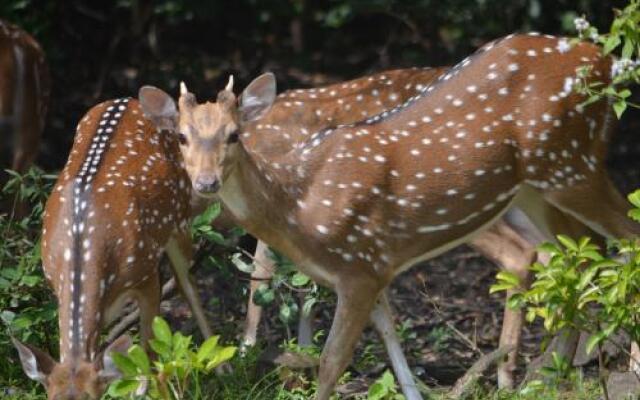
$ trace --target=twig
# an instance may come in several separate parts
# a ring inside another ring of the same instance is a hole
[[[457,399],[462,398],[465,394],[484,373],[487,369],[510,353],[516,349],[516,345],[508,345],[499,348],[487,354],[480,357],[467,371],[462,377],[458,379],[456,383],[449,393],[448,397]]]
[[[481,356],[484,356],[484,354],[472,340],[466,335],[456,328],[454,324],[447,320],[444,315],[439,306],[428,294],[425,287],[424,291],[422,294],[428,302],[432,304],[436,313],[450,330],[454,332],[469,348],[477,353]]]

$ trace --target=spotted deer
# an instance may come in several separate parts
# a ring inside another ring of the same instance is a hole
[[[248,123],[243,129],[245,133],[243,144],[247,149],[265,149],[275,154],[282,154],[302,142],[312,133],[336,124],[348,124],[393,108],[408,99],[445,72],[449,68],[412,68],[400,70],[392,70],[319,88],[290,90],[279,95],[269,110],[259,121]],[[483,255],[504,268],[520,276],[523,282],[528,282],[528,267],[535,258],[535,246],[546,239],[520,214],[512,211],[507,219],[501,220],[469,241],[470,245]],[[505,315],[500,342],[501,346],[519,346],[523,316],[521,311],[505,307]],[[274,270],[273,263],[265,252],[267,248],[261,241],[256,250],[256,268],[252,275],[249,299],[261,284],[272,277]],[[256,344],[257,330],[262,308],[249,300],[247,308],[246,326],[243,337],[246,345]],[[498,366],[498,386],[505,388],[514,387],[513,372],[516,367],[517,351],[513,351]],[[571,233],[574,237],[589,233],[582,225],[554,210],[546,210],[557,214],[552,220],[558,221],[556,233]],[[396,340],[392,330],[387,332],[384,326],[393,326],[392,321],[381,322],[380,318],[388,316],[379,312],[372,322],[385,340]],[[403,361],[393,367],[399,376],[411,376]],[[299,335],[299,343],[308,342],[310,329],[301,322],[300,326],[307,334]],[[414,382],[404,382],[401,378],[400,382],[407,397],[411,387],[415,387]],[[387,343],[388,348],[401,348],[398,343]],[[400,354],[391,354],[392,360],[398,360],[404,356]],[[269,137],[269,141],[261,143],[259,138]],[[183,94],[187,93],[186,87],[183,87]]]
[[[44,53],[40,46],[35,39],[23,30],[0,19],[0,128],[3,137],[2,142],[9,145],[13,142],[12,151],[11,169],[23,173],[34,160],[38,152],[41,134],[44,126],[50,92],[50,76]]]
[[[640,233],[640,227],[626,217],[628,204],[612,185],[603,166],[612,118],[611,105],[606,100],[582,107],[585,97],[572,91],[576,67],[593,64],[593,79],[610,82],[611,59],[601,56],[599,47],[584,42],[572,46],[567,39],[534,34],[514,35],[490,43],[397,107],[352,123],[319,130],[286,152],[270,151],[270,137],[257,137],[264,148],[260,151],[247,148],[244,128],[252,121],[259,121],[275,102],[275,76],[267,73],[253,80],[238,99],[229,88],[219,92],[215,103],[198,104],[193,94],[181,94],[177,107],[169,95],[151,87],[140,93],[145,112],[160,128],[177,131],[188,174],[196,191],[205,197],[217,194],[234,218],[250,233],[287,255],[303,272],[337,292],[338,299],[333,323],[320,359],[318,399],[326,400],[352,357],[353,350],[371,314],[384,303],[383,290],[396,275],[420,261],[432,258],[466,241],[499,220],[512,206],[523,210],[539,230],[549,237],[554,224],[546,210],[559,210],[606,237],[631,237]]]
[[[50,400],[98,398],[108,382],[118,375],[109,352],[126,350],[130,341],[126,335],[120,337],[104,351],[100,351],[100,332],[117,318],[126,302],[134,299],[140,310],[140,333],[144,344],[151,336],[152,318],[158,314],[160,301],[159,262],[166,250],[177,279],[188,300],[205,336],[211,335],[196,293],[187,276],[192,253],[189,227],[191,186],[183,167],[176,137],[159,134],[151,123],[144,119],[137,100],[128,97],[101,103],[92,108],[79,123],[69,158],[46,205],[42,238],[42,257],[45,274],[59,302],[60,361],[56,362],[42,351],[15,341],[26,375],[45,385]]]

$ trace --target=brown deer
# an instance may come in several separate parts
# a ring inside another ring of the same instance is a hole
[[[50,76],[44,53],[37,41],[27,33],[16,26],[0,20],[0,129],[4,138],[2,142],[9,144],[13,141],[13,153],[10,165],[12,169],[21,173],[25,171],[34,160],[38,152],[41,134],[44,127],[45,119],[50,92]]]
[[[304,141],[309,134],[336,124],[348,124],[393,108],[418,92],[448,70],[444,68],[416,68],[386,71],[368,76],[319,88],[290,90],[279,95],[269,110],[259,121],[249,123],[243,128],[247,135],[242,144],[249,149],[265,148],[258,138],[269,137],[268,150],[278,154],[288,151],[295,145]],[[504,268],[519,275],[524,282],[528,281],[528,265],[532,264],[535,254],[535,246],[546,238],[528,223],[517,213],[511,213],[513,222],[502,220],[470,240],[469,244],[479,252]],[[264,281],[270,279],[274,272],[274,265],[265,252],[267,247],[260,241],[256,250],[256,261],[251,283],[243,343],[250,346],[256,343],[258,325],[262,308],[251,301],[256,290]],[[505,307],[505,315],[500,342],[502,346],[514,345],[518,349],[523,319],[522,312]],[[513,387],[513,372],[516,367],[517,351],[513,351],[498,365],[498,386],[505,388]],[[553,219],[563,223],[557,225],[560,230],[556,233],[571,233],[576,236],[589,233],[584,227],[562,215],[559,211],[546,210],[558,214]],[[309,343],[310,330],[308,322],[301,318],[299,338],[299,343]],[[394,339],[391,330],[378,329],[388,346],[392,348],[400,348],[400,344],[387,342]],[[378,313],[374,319],[375,328],[394,325],[389,321],[381,322],[379,318],[386,317],[386,313]],[[393,365],[398,375],[411,375],[400,365]],[[401,378],[406,397],[408,390],[404,387],[416,387],[413,382],[404,383]],[[392,360],[399,360],[402,354],[391,355]],[[518,230],[514,229],[514,222],[518,224]],[[183,85],[183,95],[188,92]],[[567,224],[571,224],[572,229],[568,231]]]
[[[46,112],[50,94],[50,76],[44,53],[37,41],[27,33],[16,26],[0,20],[0,165],[0,169],[10,168],[19,173],[25,173],[37,156],[42,132],[44,128]],[[26,214],[27,208],[24,202],[9,203],[8,199],[0,203],[0,212],[8,212],[11,216],[20,217]],[[4,185],[8,177],[4,172],[0,172],[0,186]]]
[[[166,250],[177,279],[192,308],[204,336],[211,335],[196,293],[188,278],[192,250],[189,230],[191,186],[182,165],[177,141],[174,136],[159,134],[151,123],[144,119],[137,100],[124,98],[98,104],[86,114],[79,124],[70,156],[46,205],[42,238],[42,255],[44,272],[59,301],[60,361],[56,362],[46,353],[15,341],[25,371],[29,377],[44,384],[50,400],[98,398],[110,380],[117,376],[109,351],[124,351],[129,343],[128,336],[122,336],[101,353],[99,340],[101,329],[114,321],[127,301],[135,300],[140,310],[140,333],[144,344],[151,336],[151,321],[159,313],[160,294],[158,262]]]
[[[338,300],[333,324],[321,356],[317,399],[326,400],[352,357],[353,350],[384,289],[396,275],[422,260],[429,259],[466,241],[495,222],[513,205],[524,211],[540,231],[548,235],[554,223],[544,210],[557,208],[605,237],[631,237],[640,233],[640,227],[626,217],[628,204],[612,185],[603,166],[612,117],[610,103],[602,101],[583,109],[584,96],[571,92],[577,67],[592,63],[594,79],[610,82],[611,60],[602,56],[598,47],[584,42],[572,47],[566,39],[532,34],[515,35],[490,43],[399,106],[351,124],[344,124],[315,132],[286,152],[270,151],[270,137],[259,137],[263,150],[247,149],[244,126],[263,117],[275,100],[275,79],[271,73],[256,78],[237,99],[229,88],[218,93],[217,102],[198,105],[193,94],[181,95],[178,108],[166,93],[148,88],[141,98],[145,112],[160,128],[177,131],[188,174],[197,193],[207,197],[217,194],[242,227],[292,259],[302,272],[337,292]]]

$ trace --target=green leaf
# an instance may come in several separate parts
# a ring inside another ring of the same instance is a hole
[[[168,324],[165,320],[158,316],[156,316],[153,321],[152,330],[153,328],[154,335],[156,339],[169,345],[171,345],[172,341],[172,334],[170,328]]]
[[[149,345],[154,352],[160,356],[165,359],[169,359],[171,355],[171,349],[170,344],[164,342],[159,340],[153,339],[149,341]]]
[[[297,272],[292,276],[291,280],[291,284],[295,287],[300,287],[304,286],[308,284],[310,280],[310,278],[304,274],[299,272]]]
[[[515,274],[511,272],[507,271],[501,271],[497,273],[496,278],[500,281],[511,284],[514,286],[516,286],[520,285],[520,278]]]
[[[219,245],[225,245],[226,241],[223,235],[220,233],[212,229],[209,229],[204,236],[209,241]]]
[[[617,93],[618,98],[619,97],[625,99],[631,96],[632,92],[628,89],[624,89]]]
[[[640,208],[640,190],[636,190],[628,195],[628,199],[635,207]]]
[[[236,267],[236,268],[242,272],[249,274],[253,273],[255,270],[255,266],[253,263],[249,264],[245,262],[242,258],[242,254],[240,253],[236,253],[231,256],[231,261]]]
[[[296,302],[292,302],[290,303],[285,303],[281,304],[280,309],[279,315],[280,319],[283,323],[288,324],[292,322],[297,318],[298,312],[298,307]]]
[[[549,255],[554,255],[560,253],[561,253],[561,251],[557,245],[553,243],[547,242],[546,242],[537,247],[540,252],[551,254]]]
[[[590,337],[587,342],[586,345],[586,350],[587,354],[590,354],[596,346],[604,340],[606,336],[605,336],[603,332],[598,332]]]
[[[206,365],[206,370],[209,371],[223,363],[231,359],[235,354],[238,348],[230,346],[226,347],[220,349],[214,354],[210,362]]]
[[[257,305],[262,306],[266,306],[272,303],[275,299],[275,293],[269,286],[265,284],[261,284],[255,292],[253,298],[253,302]]]
[[[133,345],[128,351],[128,355],[131,360],[143,374],[150,374],[150,364],[149,359],[145,351],[141,346],[137,345]]]
[[[604,45],[604,47],[603,51],[605,55],[610,53],[612,51],[621,43],[621,39],[618,35],[612,34],[607,39]]]
[[[560,243],[566,248],[573,251],[577,252],[578,251],[578,247],[575,241],[569,237],[565,235],[557,235],[557,238]]]
[[[113,361],[117,368],[122,372],[124,376],[136,376],[138,371],[136,366],[134,362],[127,356],[117,352],[112,352],[111,355]]]
[[[489,293],[491,294],[502,291],[510,290],[514,288],[513,284],[507,283],[499,283],[491,286],[490,289]]]
[[[633,209],[628,212],[628,216],[632,219],[638,222],[640,222],[640,209]]]
[[[112,383],[109,388],[108,393],[111,397],[123,397],[127,395],[136,391],[140,383],[135,379],[121,379]]]
[[[213,354],[217,347],[219,340],[219,336],[212,336],[205,341],[201,346],[197,353],[196,358],[199,363],[201,363],[208,359],[212,357]]]
[[[625,111],[627,107],[627,102],[624,100],[617,100],[613,105],[614,110],[618,119],[620,119],[622,115]]]
[[[599,270],[597,265],[592,265],[594,266],[589,267],[581,276],[579,281],[577,287],[580,290],[584,289],[588,284],[590,284],[593,278]]]
[[[309,316],[313,307],[317,302],[317,299],[314,297],[310,297],[306,298],[303,305],[302,312],[304,316]]]

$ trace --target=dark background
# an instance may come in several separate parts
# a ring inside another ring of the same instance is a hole
[[[602,30],[607,30],[613,15],[612,8],[625,6],[622,0],[342,0],[184,0],[128,0],[106,1],[54,0],[1,0],[0,16],[23,27],[34,35],[46,50],[53,77],[52,101],[39,164],[47,170],[58,170],[65,161],[76,123],[86,110],[99,101],[114,97],[135,95],[141,84],[152,84],[174,93],[181,79],[203,100],[221,88],[230,73],[235,74],[237,91],[263,70],[276,72],[280,90],[326,84],[385,69],[414,66],[433,66],[453,64],[487,41],[513,32],[534,30],[554,34],[573,34],[573,18],[583,14]],[[633,163],[640,153],[638,135],[631,134],[638,119],[633,112],[626,116],[610,158],[619,182],[626,187],[638,183],[638,165]]]

